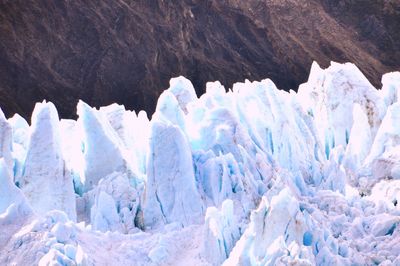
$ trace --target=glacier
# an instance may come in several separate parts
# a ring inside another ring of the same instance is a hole
[[[96,109],[81,101],[77,105],[78,120],[60,119],[55,106],[50,102],[36,103],[30,123],[17,114],[7,119],[0,108],[0,265],[400,265],[400,72],[386,73],[382,78],[382,88],[375,89],[354,64],[333,62],[324,70],[314,61],[307,82],[300,85],[297,92],[279,90],[271,80],[237,82],[227,91],[219,81],[206,83],[206,93],[198,97],[190,80],[183,77],[172,78],[168,89],[160,95],[154,114],[149,118],[147,113],[126,110],[122,105],[114,104]]]
[[[71,220],[76,221],[76,209],[75,196],[71,174],[65,167],[65,161],[63,157],[60,142],[59,118],[55,106],[51,103],[44,102],[36,104],[32,117],[32,123],[31,132],[20,185],[24,194],[35,211],[39,214],[44,214],[48,211],[55,210],[63,211],[68,215]],[[42,196],[47,194],[47,198]]]

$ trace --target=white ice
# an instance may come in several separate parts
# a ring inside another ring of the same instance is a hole
[[[66,167],[62,152],[61,145],[58,113],[54,105],[50,101],[36,104],[32,117],[31,135],[20,186],[34,210],[40,214],[44,214],[49,211],[54,210],[63,210],[72,220],[76,220],[75,196],[71,174]]]
[[[115,104],[95,109],[81,101],[77,105],[78,120],[60,120],[53,104],[44,102],[36,105],[30,126],[19,114],[7,119],[0,111],[0,240],[0,265],[311,265],[400,265],[400,101],[400,72],[386,73],[382,78],[382,90],[376,90],[355,65],[332,63],[326,70],[313,63],[308,81],[300,86],[298,92],[279,90],[271,80],[237,83],[227,91],[219,81],[206,83],[206,93],[198,98],[191,82],[183,77],[171,79],[169,88],[160,95],[155,112],[149,121],[146,113],[126,110],[124,106]]]

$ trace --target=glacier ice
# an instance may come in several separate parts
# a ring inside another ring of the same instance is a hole
[[[163,223],[180,222],[183,226],[193,222],[201,216],[203,209],[203,205],[199,194],[197,190],[193,168],[193,164],[190,149],[186,139],[180,128],[172,124],[156,120],[151,123],[150,147],[148,154],[147,175],[147,179],[143,212],[145,225],[151,227]]]
[[[0,153],[0,157],[4,159],[4,162],[9,172],[13,169],[13,162],[12,147],[13,143],[12,136],[12,128],[9,122],[8,122],[1,109],[0,110],[0,142],[1,146]]]
[[[145,112],[128,111],[123,105],[114,104],[95,109],[80,100],[77,107],[78,120],[59,120],[56,108],[49,102],[38,103],[33,113],[31,126],[19,114],[7,119],[0,110],[0,236],[0,265],[96,265],[100,264],[143,265],[400,265],[400,101],[400,72],[386,73],[382,78],[382,90],[376,90],[355,65],[333,63],[324,70],[314,61],[307,83],[300,85],[298,92],[279,90],[271,80],[236,83],[228,90],[218,81],[206,83],[206,93],[198,97],[191,82],[183,77],[171,79],[169,88],[160,95],[155,112],[150,120]]]
[[[168,121],[173,124],[183,129],[185,128],[185,122],[183,110],[181,108],[178,101],[172,93],[168,90],[165,90],[160,96],[158,100],[156,110],[152,118],[153,119]]]
[[[1,181],[0,192],[0,215],[8,211],[8,210],[12,205],[16,206],[23,205],[29,209],[29,205],[27,204],[26,199],[24,195],[21,190],[14,185],[11,174],[5,161],[3,157],[0,160],[0,177]]]
[[[63,210],[72,220],[76,220],[75,196],[71,174],[66,168],[60,143],[59,120],[57,111],[54,105],[50,101],[36,104],[32,117],[31,135],[20,185],[25,195],[35,211],[44,215],[47,211],[54,210]]]
[[[137,178],[131,167],[129,157],[121,139],[111,125],[104,111],[95,110],[82,101],[79,101],[77,108],[77,112],[79,116],[78,122],[83,134],[82,152],[84,156],[84,175],[81,179],[83,186],[83,190],[87,191],[96,186],[100,179],[116,171],[123,172],[127,172],[133,179]]]
[[[184,113],[187,113],[188,104],[196,99],[197,99],[196,93],[194,88],[191,82],[187,79],[181,76],[176,78],[172,78],[170,81],[170,86],[168,90],[169,91],[173,94],[178,102],[180,107]]]
[[[214,207],[209,207],[206,212],[205,219],[205,225],[204,234],[205,234],[203,246],[203,256],[213,265],[219,265],[227,259],[236,242],[240,236],[239,226],[235,220],[234,211],[234,204],[232,200],[228,199],[221,204],[221,211]]]
[[[144,227],[141,215],[139,214],[140,200],[141,202],[140,196],[142,192],[142,187],[133,188],[127,175],[115,172],[102,179],[100,181],[97,187],[84,195],[83,199],[85,212],[81,213],[82,220],[89,221],[89,217],[93,228],[98,228],[95,230],[106,231],[120,231],[126,233],[134,231],[136,227]]]
[[[386,114],[379,129],[376,137],[373,143],[369,154],[365,161],[365,163],[371,167],[371,172],[373,179],[391,178],[400,179],[400,125],[398,122],[400,119],[400,103],[397,102],[389,106]]]
[[[95,202],[91,210],[91,223],[93,229],[105,232],[110,231],[117,231],[119,228],[119,218],[115,204],[113,198],[105,192],[101,191],[95,199]]]
[[[146,112],[140,111],[136,116],[136,113],[131,111],[125,110],[125,107],[117,104],[112,104],[112,105],[101,107],[100,110],[105,116],[119,137],[123,144],[127,161],[131,162],[130,167],[133,167],[133,172],[140,176],[140,175],[144,176],[146,172],[146,164],[147,148],[149,140],[149,121]]]
[[[323,71],[315,61],[311,69],[309,81],[299,87],[299,95],[304,109],[308,112],[313,115],[316,123],[320,140],[325,147],[327,158],[331,148],[340,145],[346,146],[354,119],[352,115],[354,104],[359,104],[366,115],[367,115],[372,137],[375,136],[382,119],[385,113],[385,107],[384,100],[380,97],[379,93],[369,82],[361,72],[354,64],[348,63],[344,64],[332,63],[330,67]]]
[[[15,115],[8,120],[8,121],[12,128],[12,156],[14,160],[13,166],[14,178],[15,183],[19,185],[20,184],[23,173],[26,156],[30,138],[30,134],[29,125],[25,119],[16,113]]]
[[[386,106],[389,106],[394,103],[399,101],[400,99],[400,89],[399,85],[400,79],[400,72],[393,72],[385,74],[382,77],[382,85],[381,96]]]
[[[273,196],[270,202],[265,198],[263,198],[257,210],[252,213],[250,223],[248,228],[235,246],[231,256],[225,261],[224,265],[276,265],[279,261],[282,263],[287,262],[294,263],[297,259],[302,259],[311,263],[313,260],[312,252],[309,247],[312,240],[312,235],[307,226],[303,215],[300,209],[298,201],[293,197],[288,189],[282,189],[278,195]],[[289,251],[291,245],[295,245],[299,249],[298,254]]]
[[[65,162],[65,167],[71,174],[73,179],[74,189],[77,194],[81,195],[83,192],[83,186],[82,182],[84,178],[84,156],[82,152],[83,140],[81,136],[82,134],[80,128],[75,120],[61,119],[60,124],[60,131],[61,149],[62,149]]]
[[[29,125],[27,121],[24,118],[17,114],[14,115],[14,116],[9,119],[8,120],[9,124],[11,125],[12,129],[13,144],[18,144],[20,145],[25,149],[29,148],[28,147],[30,135],[29,137]]]
[[[368,155],[370,148],[371,150],[372,140],[371,133],[368,121],[368,118],[359,105],[355,104],[353,108],[353,114],[354,122],[351,129],[349,137],[349,141],[346,150],[345,159],[344,165],[351,171],[356,172],[363,162]]]

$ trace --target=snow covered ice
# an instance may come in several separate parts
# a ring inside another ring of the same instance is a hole
[[[124,106],[114,104],[96,109],[81,101],[77,105],[78,121],[59,119],[55,106],[50,102],[37,103],[29,125],[19,114],[7,119],[0,110],[0,265],[400,265],[400,72],[389,73],[382,76],[382,88],[374,88],[355,65],[333,63],[325,70],[314,61],[307,83],[301,84],[297,93],[280,91],[271,80],[237,83],[228,91],[218,82],[208,82],[205,95],[197,97],[192,83],[184,77],[172,78],[169,88],[160,95],[155,112],[149,120],[146,113],[126,110]]]

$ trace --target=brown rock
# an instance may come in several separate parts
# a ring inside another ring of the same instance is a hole
[[[324,67],[332,60],[341,62],[350,61],[358,65],[376,87],[380,87],[380,78],[383,73],[400,69],[400,3],[396,0],[262,0],[220,0],[190,0],[174,1],[152,0],[84,0],[0,0],[0,105],[8,117],[17,111],[28,118],[36,101],[46,99],[55,102],[61,117],[74,117],[78,97],[95,106],[117,102],[135,110],[144,109],[152,114],[158,95],[168,87],[169,78],[179,75],[184,75],[193,81],[199,95],[203,92],[207,81],[219,80],[229,88],[233,82],[248,79],[257,80],[269,77],[282,89],[294,89],[307,79],[311,61],[316,60]]]

